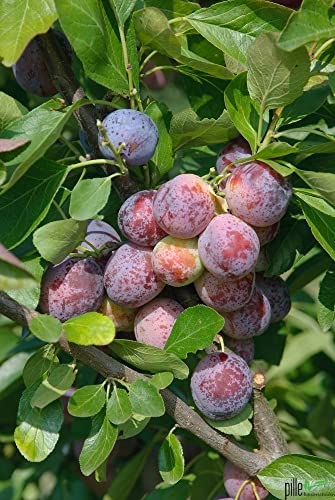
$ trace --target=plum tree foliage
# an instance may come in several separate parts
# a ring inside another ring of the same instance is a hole
[[[0,243],[0,490],[4,498],[162,499],[195,500],[283,498],[291,479],[321,496],[332,498],[335,490],[333,377],[335,300],[335,180],[334,167],[335,79],[335,32],[331,0],[236,0],[191,2],[187,0],[29,1],[2,3],[0,25],[4,33],[0,41]]]

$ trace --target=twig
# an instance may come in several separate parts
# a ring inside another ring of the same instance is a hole
[[[244,449],[225,436],[219,433],[205,422],[198,413],[193,410],[170,390],[166,389],[160,391],[165,403],[166,411],[174,420],[180,428],[187,430],[199,438],[210,447],[218,452],[253,477],[261,469],[270,463],[271,459],[264,453],[255,453]],[[145,376],[122,364],[95,347],[84,347],[69,343],[63,335],[60,340],[60,345],[62,349],[87,366],[92,368],[106,378],[116,378],[131,383],[138,379],[145,379]],[[29,323],[38,313],[29,309],[15,301],[4,292],[0,292],[0,313],[8,317],[20,325],[29,328]]]

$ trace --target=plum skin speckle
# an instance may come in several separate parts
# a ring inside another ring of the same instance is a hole
[[[169,235],[177,238],[188,239],[195,237],[204,230],[214,215],[215,207],[207,184],[199,177],[193,174],[182,174],[163,184],[158,190],[154,200],[153,210],[155,219],[161,228]]]
[[[246,275],[254,269],[259,253],[260,247],[259,240],[254,230],[247,224],[238,218],[230,214],[225,214],[214,217],[199,238],[199,251],[200,257],[206,269],[216,277],[228,280],[232,280],[240,278]]]
[[[155,246],[166,234],[158,225],[155,220],[153,214],[153,202],[156,192],[155,190],[144,190],[136,193],[131,196],[124,202],[119,211],[118,218],[118,225],[124,236],[134,243],[146,246]]]
[[[199,362],[194,371],[191,378],[191,390],[194,401],[198,409],[206,416],[214,420],[221,420],[229,418],[239,413],[246,405],[251,397],[252,389],[252,378],[250,370],[248,366],[244,360],[235,354],[219,353],[213,353],[207,355]]]
[[[102,302],[104,290],[103,285],[103,273],[99,265],[94,259],[89,257],[84,259],[68,258],[56,265],[52,265],[47,268],[42,279],[40,301],[39,305],[42,311],[53,316],[62,321],[65,321],[75,316],[97,310]]]
[[[124,143],[125,146],[121,153],[129,166],[138,166],[146,164],[154,154],[158,140],[158,130],[152,119],[144,113],[136,110],[128,109],[119,109],[107,115],[102,122],[111,143],[116,147]],[[114,159],[114,155],[108,146],[102,144],[103,138],[100,132],[99,137],[99,147],[102,154],[105,158]]]
[[[163,349],[172,330],[172,328],[177,318],[184,309],[177,301],[167,298],[157,298],[142,307],[137,314],[135,320],[135,327],[134,331],[136,339],[139,342],[159,348]]]
[[[149,247],[140,246],[132,243],[125,243],[115,252],[109,260],[106,266],[104,276],[104,282],[107,294],[112,301],[119,305],[132,308],[140,307],[155,298],[163,289],[165,285],[158,278],[155,274],[152,267],[152,249]]]

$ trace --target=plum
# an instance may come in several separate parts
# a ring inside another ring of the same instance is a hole
[[[172,328],[177,318],[184,309],[179,303],[174,300],[167,298],[157,298],[142,307],[135,317],[135,336],[137,341],[148,345],[163,349],[172,330]]]
[[[152,249],[149,247],[143,247],[130,243],[126,243],[119,248],[110,258],[105,268],[104,281],[107,294],[112,301],[119,305],[132,308],[140,307],[155,298],[164,288],[164,283],[158,279],[153,270],[152,263]]]
[[[224,315],[225,321],[223,332],[230,337],[237,339],[247,339],[257,335],[261,335],[266,330],[270,323],[271,315],[271,307],[269,302],[265,295],[261,291],[256,288],[249,302],[239,310],[222,314]]]
[[[137,313],[137,309],[128,308],[117,304],[112,301],[107,297],[104,298],[98,312],[105,315],[109,317],[113,320],[115,326],[116,332],[133,332],[135,317]]]
[[[250,147],[248,143],[244,138],[240,136],[227,144],[220,152],[217,158],[216,165],[216,169],[219,174],[223,173],[224,169],[226,169],[227,174],[232,173],[235,168],[239,166],[237,165],[239,164],[231,165],[231,163],[239,159],[247,158],[252,154]],[[220,184],[220,189],[223,190],[226,184],[226,178]],[[227,168],[229,164],[231,167]]]
[[[210,223],[205,230],[199,237],[199,251],[200,257],[205,267],[215,276],[228,280],[232,280],[240,278],[252,271],[256,263],[259,254],[260,246],[258,237],[254,230],[247,224],[238,218],[230,214],[217,215]]]
[[[288,7],[292,9],[298,9],[301,5],[302,4],[302,0],[271,0],[272,3],[275,3],[283,6]]]
[[[181,174],[161,186],[157,192],[155,197],[153,206],[154,216],[158,224],[166,233],[177,238],[186,239],[193,238],[202,232],[206,227],[214,215],[215,208],[214,203],[207,184],[199,177],[193,174]]]
[[[131,196],[124,202],[119,211],[118,218],[118,225],[124,236],[134,243],[146,246],[154,246],[167,234],[159,226],[156,222],[153,215],[153,201],[156,191],[154,190],[144,190],[136,193]]]
[[[290,310],[291,306],[291,302],[288,288],[286,282],[282,278],[278,276],[270,277],[265,277],[257,273],[256,279],[257,285],[260,288],[267,298],[271,306],[271,322],[273,323],[279,321],[285,317]]]
[[[255,231],[259,239],[261,247],[262,246],[263,246],[270,242],[275,238],[278,233],[280,224],[278,221],[277,223],[276,223],[272,225],[263,227],[259,227],[253,226],[253,228]]]
[[[197,365],[191,377],[191,390],[194,401],[198,409],[206,416],[214,420],[220,420],[229,418],[239,413],[246,405],[251,397],[252,389],[252,378],[250,370],[246,362],[240,357],[234,354],[230,354],[219,352],[206,355]]]
[[[260,251],[255,267],[255,271],[258,272],[263,272],[267,270],[269,266],[269,261],[267,255],[266,249],[263,247],[261,247]]]
[[[137,166],[146,164],[154,154],[158,140],[158,130],[152,119],[144,113],[133,109],[120,109],[108,114],[104,119],[102,123],[107,133],[108,139],[116,149],[122,144],[126,144],[122,150],[121,155],[129,166]],[[111,159],[115,159],[114,155],[110,148],[103,143],[103,138],[100,132],[99,137],[99,147],[102,154],[105,158]]]
[[[97,220],[92,220],[88,223],[87,230],[85,240],[93,245],[96,249],[100,249],[102,247],[107,247],[102,250],[102,254],[106,255],[110,254],[116,244],[121,242],[120,237],[113,227],[107,223],[103,221]],[[93,250],[93,248],[85,242],[83,242],[79,245],[89,250]]]
[[[45,60],[45,56],[39,42],[39,38],[43,38],[43,35],[39,35],[39,37],[35,37],[28,43],[20,57],[13,66],[13,72],[17,82],[26,92],[43,97],[50,97],[57,93],[57,90],[49,73]],[[55,40],[62,50],[66,59],[71,62],[72,56],[72,49],[66,37],[62,32],[51,30],[53,32]]]
[[[237,310],[246,304],[250,299],[253,292],[255,277],[254,273],[250,273],[239,279],[232,281],[228,281],[221,278],[218,278],[206,270],[201,277],[195,282],[195,287],[200,298],[205,304],[220,312]]]
[[[227,461],[224,468],[224,485],[227,493],[233,497],[235,497],[243,483],[248,480],[252,480],[254,482],[259,499],[262,500],[268,496],[268,492],[263,486],[257,478],[250,477],[248,474],[240,469],[231,462]],[[251,484],[247,484],[243,489],[239,497],[240,500],[256,500]]]
[[[286,211],[291,197],[292,191],[289,181],[267,165],[261,162],[254,161],[236,168],[227,181],[225,192],[226,200],[231,213],[239,217],[246,222],[254,226],[261,227],[268,226],[276,223],[282,218]]]
[[[224,340],[225,345],[230,349],[236,354],[246,361],[247,364],[250,365],[254,358],[255,347],[253,338],[241,340],[239,339],[234,339],[227,336]]]
[[[39,306],[42,311],[55,317],[62,321],[65,321],[75,316],[88,312],[97,310],[102,302],[104,290],[103,285],[103,273],[100,267],[92,257],[83,259],[67,258],[59,264],[49,266],[43,276],[41,284],[41,293]]]
[[[160,241],[155,247],[153,251],[152,263],[154,271],[161,281],[171,286],[178,287],[190,284],[198,278],[202,273],[204,269],[199,256],[198,247],[198,242],[196,238],[190,239],[180,239],[167,236]]]

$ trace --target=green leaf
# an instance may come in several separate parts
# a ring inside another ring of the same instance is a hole
[[[247,56],[248,78],[248,87],[251,98],[259,102],[262,110],[272,109],[286,105],[292,102],[302,94],[304,86],[308,81],[310,68],[310,61],[307,50],[304,48],[297,49],[289,54],[277,46],[277,35],[272,33],[262,33],[253,43],[249,48]]]
[[[29,111],[18,101],[13,98],[13,97],[6,94],[0,91],[0,105],[1,109],[0,124],[0,133],[12,122],[20,118]]]
[[[31,407],[31,399],[36,389],[37,383],[26,389],[23,393],[20,400],[17,417],[19,425],[15,428],[14,437],[16,446],[25,459],[32,462],[41,462],[53,451],[57,443],[59,436],[59,432],[63,422],[63,408],[60,401],[55,401],[43,410]]]
[[[155,374],[151,377],[150,382],[158,388],[156,389],[163,389],[167,387],[172,383],[173,379],[174,378],[172,373],[168,372],[161,372],[156,374]]]
[[[266,247],[266,251],[269,261],[269,266],[266,272],[266,276],[272,276],[279,275],[289,270],[294,263],[298,255],[306,254],[311,248],[315,242],[311,234],[308,226],[304,220],[300,219],[291,218],[287,216],[282,222],[277,237]]]
[[[227,2],[222,2],[205,9],[198,10],[186,18],[187,22],[200,34],[216,47],[221,50],[226,54],[243,64],[246,62],[246,55],[248,48],[256,36],[262,31],[270,32],[273,31],[279,31],[283,29],[290,15],[291,11],[275,4],[261,2],[258,0],[232,0]]]
[[[171,352],[182,358],[186,358],[189,353],[194,353],[198,350],[203,349],[211,345],[216,334],[220,332],[224,325],[224,320],[222,316],[211,308],[204,305],[197,305],[187,309],[180,314],[175,322],[170,335],[164,348],[167,352]]]
[[[43,159],[35,163],[27,174],[22,178],[8,191],[2,194],[0,198],[0,240],[6,247],[10,249],[15,247],[28,237],[32,232],[46,216],[52,203],[54,197],[67,175],[67,168],[50,160]]]
[[[304,93],[289,105],[285,107],[281,116],[280,120],[280,124],[286,124],[293,123],[300,120],[316,111],[320,108],[327,98],[329,94],[330,90],[328,83],[322,83],[322,84],[313,86],[313,87],[303,92]]]
[[[193,110],[189,108],[174,114],[172,119],[170,132],[173,143],[174,149],[189,148],[195,146],[199,146],[224,143],[237,136],[237,132],[226,110],[225,109],[218,119],[210,118],[205,118],[201,120]]]
[[[85,441],[79,459],[80,468],[83,475],[88,476],[94,472],[107,458],[110,454],[115,444],[117,438],[118,432],[117,428],[112,425],[104,414],[104,411],[92,418],[92,427],[89,436]]]
[[[279,40],[279,45],[283,50],[291,51],[306,44],[320,40],[333,38],[335,35],[335,19],[333,15],[331,0],[319,0],[316,2],[313,0],[304,0],[303,4],[299,11],[293,14],[284,30],[283,31]],[[308,30],[305,29],[308,25]]]
[[[277,158],[285,156],[299,152],[298,148],[294,147],[287,143],[283,142],[275,142],[266,146],[258,151],[253,157],[257,159],[267,160],[273,158]],[[292,169],[291,171],[290,173],[292,173]]]
[[[75,0],[55,0],[55,2],[61,25],[77,55],[83,64],[86,76],[117,93],[127,95],[129,91],[126,71],[123,59],[121,43],[119,37],[116,22],[112,25],[107,15],[101,2],[96,2],[96,0],[88,0],[79,3]],[[129,2],[124,2],[126,6]]]
[[[34,278],[16,256],[10,252],[0,243],[0,290],[4,290],[6,291],[16,289],[25,288],[29,288],[33,287],[37,284]]]
[[[58,366],[59,362],[58,358],[54,355],[54,346],[43,346],[40,350],[36,352],[29,358],[24,367],[23,372],[23,378],[24,382],[27,387],[33,385],[37,381],[43,377],[47,371]]]
[[[151,160],[155,163],[156,168],[159,174],[158,178],[165,175],[173,166],[174,162],[172,142],[169,132],[172,114],[163,103],[153,102],[145,110],[146,114],[152,118],[158,128],[159,138],[155,152]]]
[[[42,409],[49,405],[52,402],[60,398],[71,387],[75,380],[77,371],[75,370],[73,365],[60,364],[62,365],[54,367],[49,373],[48,377],[38,386],[31,399],[30,403],[32,407],[36,407]]]
[[[90,312],[67,320],[63,325],[68,341],[81,345],[106,345],[111,343],[115,336],[115,327],[113,321],[108,317],[96,312]]]
[[[335,288],[335,264],[333,263],[323,278],[320,287],[318,298],[319,301],[318,318],[319,323],[323,330],[326,331],[330,329],[334,321],[335,317],[335,296],[334,292]]]
[[[305,287],[309,283],[322,274],[327,270],[332,261],[329,255],[321,249],[316,248],[315,250],[310,252],[304,257],[299,260],[294,267],[293,271],[287,279],[287,284],[291,293],[295,293]]]
[[[8,388],[17,381],[19,380],[22,375],[25,364],[31,355],[30,353],[24,352],[19,352],[11,357],[1,364],[0,369],[0,399],[5,396]]]
[[[181,51],[181,46],[179,41],[168,22],[167,18],[162,11],[153,7],[140,10],[133,14],[134,24],[137,36],[143,46],[149,47],[165,55],[176,58],[178,57]]]
[[[183,476],[184,472],[184,462],[183,449],[181,443],[173,433],[169,433],[167,437],[164,440],[159,450],[158,459],[159,467],[159,471],[162,478],[166,483],[170,484],[174,484],[178,482]]]
[[[285,348],[287,336],[287,331],[284,322],[277,322],[269,326],[266,331],[266,342],[260,336],[254,337],[255,345],[255,350],[257,354],[257,359],[264,359],[268,363],[275,365],[280,365],[283,354]]]
[[[259,113],[254,102],[250,98],[247,86],[247,73],[241,73],[229,84],[225,91],[225,102],[229,115],[235,126],[241,134],[249,143],[253,152],[255,152],[258,144],[257,139],[257,134],[259,119]]]
[[[47,31],[57,19],[56,9],[52,0],[26,0],[23,2],[17,2],[5,1],[0,3],[0,30],[2,34],[0,42],[0,59],[2,59],[2,64],[9,67],[13,65],[20,56],[28,42],[36,35]]]
[[[298,176],[306,182],[306,184],[319,193],[324,199],[330,203],[335,206],[335,192],[334,188],[335,182],[335,173],[318,171],[306,170],[301,170],[297,168],[295,171]]]
[[[313,235],[324,249],[329,253],[333,260],[335,260],[335,208],[330,205],[324,200],[315,196],[308,195],[297,191],[295,194],[299,198],[306,220],[312,231]]]
[[[335,480],[335,462],[313,456],[292,454],[279,458],[260,471],[257,476],[268,491],[277,498],[283,498],[285,490],[285,483],[289,482],[294,479],[303,484],[303,492],[312,496],[319,496],[323,498],[331,500],[333,496]]]
[[[15,333],[12,328],[8,327],[10,328],[1,327],[1,332],[0,355],[0,363],[1,363],[11,354],[11,350],[17,345],[20,339],[19,338]]]
[[[114,12],[119,24],[122,25],[126,22],[131,13],[135,6],[137,0],[111,0],[111,5],[114,11]]]
[[[148,7],[155,7],[161,10],[169,20],[178,17],[182,17],[191,13],[199,9],[199,4],[186,0],[146,0],[144,4]]]
[[[111,396],[107,404],[107,409],[106,413],[108,418],[113,424],[118,425],[123,423],[127,421],[131,417],[132,413],[132,408],[128,394],[125,389],[114,388]]]
[[[30,331],[38,338],[46,342],[57,342],[62,332],[62,326],[61,322],[57,319],[53,317],[46,314],[40,314],[36,316],[30,321],[29,326]]]
[[[139,379],[132,383],[129,389],[129,397],[133,412],[139,415],[146,417],[158,417],[164,415],[165,409],[163,400],[156,387],[150,383],[144,380]]]
[[[69,212],[71,217],[77,220],[82,221],[95,217],[101,209],[103,209],[107,202],[111,191],[111,180],[108,176],[103,178],[87,179],[79,181],[73,190],[71,195]]]
[[[148,458],[153,446],[152,441],[145,446],[134,456],[127,460],[125,464],[118,472],[115,478],[112,482],[103,500],[128,500],[129,496],[133,489],[138,483],[139,478],[147,462]]]
[[[54,142],[59,138],[66,123],[72,115],[73,107],[68,107],[65,112],[55,111],[55,101],[50,101],[34,109],[19,119],[9,124],[1,134],[1,138],[7,138],[19,140],[23,139],[30,141],[28,145],[13,159],[6,163],[7,170],[12,172],[12,174],[7,182],[1,187],[5,191],[12,187],[30,168],[35,163],[41,158]],[[62,166],[54,163],[54,169]]]
[[[42,257],[46,260],[55,264],[59,263],[84,240],[86,235],[87,221],[77,221],[73,219],[66,219],[68,220],[63,220],[51,222],[41,227],[35,231],[33,238],[33,242]]]
[[[128,439],[135,436],[136,435],[140,434],[142,431],[146,426],[150,420],[150,418],[146,418],[139,420],[135,419],[137,418],[132,417],[132,418],[125,422],[126,423],[121,424],[118,426],[119,432],[119,439]]]
[[[250,434],[252,430],[252,425],[251,420],[253,413],[251,405],[247,404],[245,408],[237,415],[229,419],[223,420],[213,420],[206,418],[206,420],[212,427],[225,434],[237,436],[246,436]]]
[[[141,370],[153,373],[161,372],[168,369],[177,379],[183,379],[188,378],[189,370],[186,364],[175,355],[164,351],[155,347],[149,346],[135,341],[129,340],[116,339],[110,346],[111,351],[127,363]]]
[[[91,417],[99,413],[105,404],[106,397],[104,387],[101,383],[98,385],[88,385],[80,388],[76,390],[74,394],[70,398],[68,404],[68,412],[72,415],[78,417]]]

